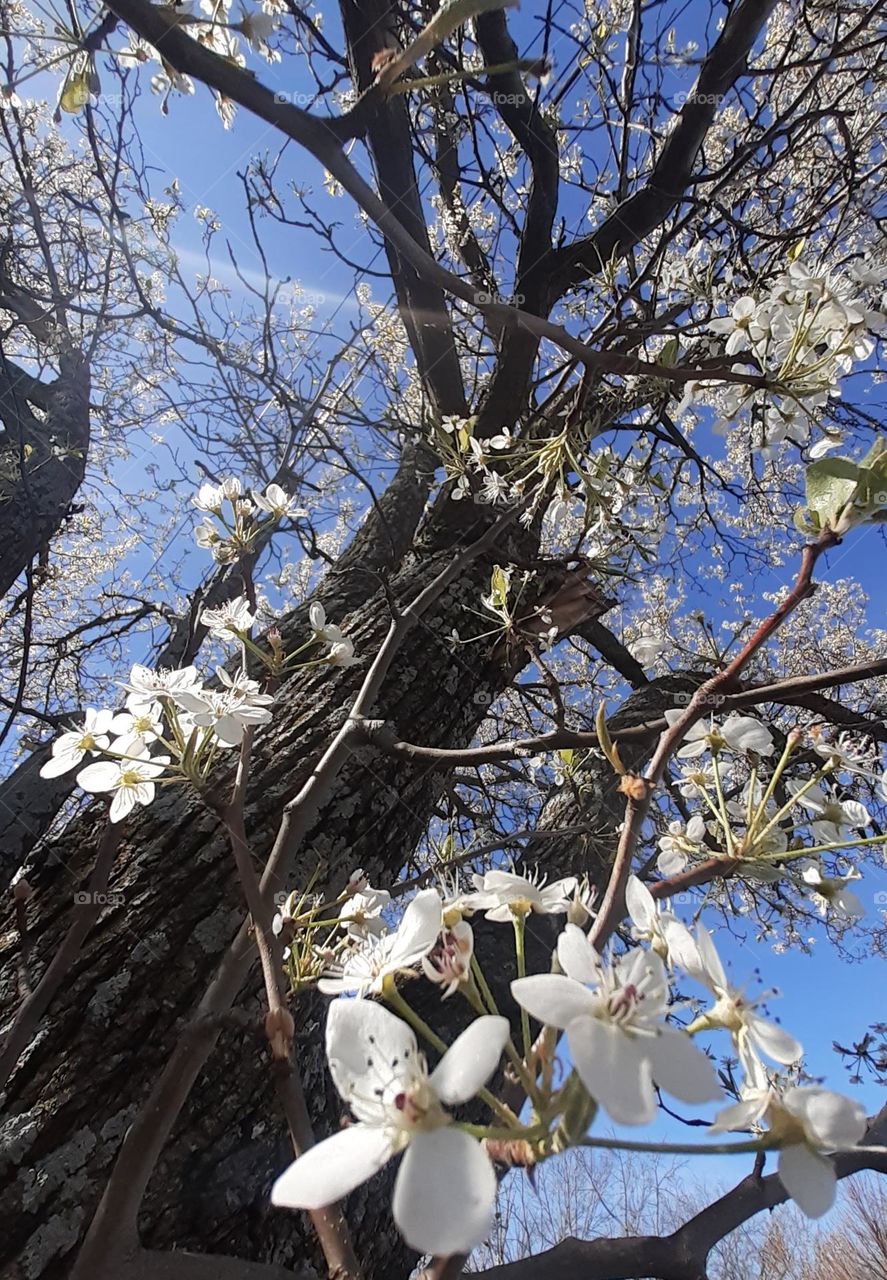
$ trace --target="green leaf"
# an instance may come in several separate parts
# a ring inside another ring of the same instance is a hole
[[[90,94],[88,76],[84,73],[76,73],[68,76],[63,87],[59,100],[59,106],[62,111],[71,114],[78,114],[88,102]]]
[[[81,50],[73,57],[59,95],[58,109],[70,114],[78,114],[88,102],[93,88],[93,75],[88,54]]]
[[[861,468],[870,468],[880,461],[883,461],[887,452],[887,442],[882,437],[878,437],[874,442],[869,450],[859,464]]]
[[[876,511],[887,506],[887,478],[881,468],[875,469],[860,465],[856,499],[858,505],[872,512]]]
[[[495,565],[491,575],[491,587],[490,596],[493,607],[500,609],[506,607],[509,582],[508,576],[499,565]]]
[[[847,458],[834,457],[818,460],[809,466],[806,473],[806,499],[808,508],[820,516],[822,525],[829,523],[830,519],[838,514],[855,495],[859,480],[859,468]]]

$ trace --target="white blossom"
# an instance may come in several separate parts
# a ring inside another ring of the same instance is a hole
[[[333,666],[346,668],[357,664],[360,660],[355,656],[353,642],[350,637],[343,636],[332,643],[326,661]]]
[[[92,793],[113,793],[108,819],[113,823],[123,820],[137,804],[145,806],[153,801],[155,794],[155,781],[169,762],[169,756],[149,757],[147,748],[143,748],[127,759],[99,761],[86,766],[77,776],[77,782],[85,790]]]
[[[109,729],[115,740],[111,749],[118,754],[133,754],[138,746],[146,746],[155,741],[162,735],[162,705],[156,701],[145,703],[138,694],[130,693],[126,700],[126,710],[115,715],[112,720]]]
[[[678,784],[678,789],[681,796],[687,799],[698,799],[706,792],[710,793],[716,789],[715,772],[713,762],[707,761],[685,767],[682,772]],[[718,761],[718,772],[722,786],[727,786],[730,776],[730,768],[726,762]]]
[[[224,640],[228,640],[240,633],[248,632],[255,622],[256,616],[251,610],[248,600],[243,596],[237,596],[226,602],[217,608],[204,608],[201,614],[200,621],[209,631],[212,636]]]
[[[382,915],[383,911],[390,905],[391,895],[387,890],[374,888],[364,882],[363,886],[346,899],[341,908],[339,914],[348,934],[356,938],[364,938],[370,935],[379,936],[387,932],[387,926]]]
[[[676,819],[669,823],[668,833],[657,841],[660,852],[657,862],[657,866],[662,875],[668,877],[679,874],[686,867],[690,854],[696,855],[707,852],[703,844],[706,828],[704,819],[700,813],[692,816],[686,825],[680,820]]]
[[[397,929],[381,937],[368,936],[348,950],[341,962],[329,967],[318,983],[318,988],[325,994],[337,995],[346,992],[353,992],[361,996],[381,991],[386,978],[418,964],[433,948],[442,927],[441,900],[435,889],[420,891],[407,907]]]
[[[331,643],[340,639],[342,634],[340,628],[334,624],[327,622],[324,606],[318,602],[313,602],[309,608],[309,620],[314,639],[318,642]]]
[[[727,1029],[733,1039],[741,1063],[747,1074],[760,1073],[759,1053],[783,1065],[791,1065],[800,1059],[803,1051],[801,1045],[781,1027],[765,1018],[756,1011],[765,998],[751,999],[729,983],[709,932],[700,925],[696,936],[697,952],[692,961],[683,965],[686,971],[709,990],[715,998],[715,1003],[698,1021],[703,1027]]]
[[[758,1076],[750,1089],[743,1089],[741,1101],[718,1112],[712,1132],[743,1130],[766,1121],[772,1137],[780,1142],[777,1169],[786,1191],[806,1216],[817,1219],[828,1211],[834,1203],[837,1179],[834,1164],[822,1153],[851,1149],[862,1139],[866,1130],[866,1112],[857,1102],[817,1086],[788,1087],[782,1095]]]
[[[212,514],[220,514],[225,499],[232,501],[240,496],[242,490],[240,482],[236,477],[223,479],[218,485],[207,483],[202,484],[192,500],[195,507],[200,511]]]
[[[636,660],[644,666],[649,666],[664,652],[670,647],[667,640],[646,634],[641,636],[629,645],[629,651]]]
[[[109,746],[113,722],[113,712],[109,710],[99,710],[91,707],[86,709],[82,723],[78,728],[63,733],[53,741],[51,758],[40,768],[40,777],[51,778],[60,776],[79,765],[86,755],[96,754]]]
[[[768,756],[773,754],[775,747],[769,730],[754,717],[740,715],[733,713],[727,717],[722,726],[718,729],[713,718],[708,726],[702,721],[698,721],[687,730],[682,743],[676,754],[681,759],[693,758],[702,754],[707,750],[717,752],[728,750],[738,753],[753,751],[759,755]],[[680,709],[665,711],[665,717],[670,726],[674,724],[685,714]]]
[[[195,667],[191,666],[179,669],[153,669],[137,664],[131,668],[129,683],[122,684],[133,696],[127,699],[127,706],[132,710],[148,705],[159,699],[174,698],[185,691],[192,693],[201,687],[201,681]]]
[[[274,1183],[271,1203],[289,1208],[316,1209],[337,1202],[377,1172],[396,1154],[405,1152],[395,1180],[392,1205],[393,1218],[407,1243],[419,1252],[435,1255],[467,1253],[484,1239],[490,1229],[497,1185],[492,1163],[481,1144],[455,1125],[445,1108],[470,1100],[494,1073],[510,1031],[506,1018],[486,1016],[476,1019],[453,1043],[430,1075],[411,1028],[387,1010],[366,1000],[335,1001],[330,1008],[325,1039],[333,1083],[358,1120],[303,1154]]]
[[[488,919],[504,923],[516,916],[522,917],[534,912],[541,914],[562,914],[566,912],[577,883],[576,877],[568,877],[548,884],[536,877],[532,878],[509,871],[496,869],[482,875],[474,874],[472,878],[476,890],[464,900],[472,910],[484,911]]]
[[[821,868],[814,863],[810,863],[801,868],[801,879],[816,903],[821,915],[825,916],[831,909],[837,914],[849,919],[856,919],[865,915],[865,909],[857,894],[848,888],[848,884],[860,879],[860,873],[854,869],[842,876],[823,876]]]
[[[266,488],[263,495],[252,491],[252,498],[257,508],[278,519],[289,517],[293,518],[307,515],[306,511],[279,485],[271,482]],[[274,29],[278,20],[274,15],[263,14],[259,11],[241,24],[242,29],[248,22],[261,18],[267,19],[271,24],[269,31]],[[264,37],[260,38],[264,43]]]
[[[656,954],[637,948],[606,965],[579,927],[568,924],[558,940],[557,955],[563,974],[541,974],[517,979],[510,985],[515,1000],[534,1017],[549,1026],[565,1029],[571,1058],[586,1089],[617,1124],[649,1124],[657,1110],[654,1084],[685,1102],[702,1104],[722,1096],[712,1066],[686,1033],[668,1026],[664,1019],[668,1003],[668,983],[663,963]]]
[[[443,997],[448,998],[469,978],[474,946],[473,928],[466,920],[459,920],[450,927],[444,927],[434,947],[421,961],[424,974],[431,981],[443,987]]]
[[[655,900],[646,885],[637,876],[629,876],[625,892],[626,908],[633,925],[632,936],[635,941],[648,943],[653,951],[666,965],[686,967],[692,964],[695,957],[695,945],[689,929],[668,910]]]
[[[812,832],[818,844],[839,843],[854,831],[867,827],[871,822],[871,816],[864,805],[854,800],[841,800],[817,784],[807,787],[803,794],[799,794],[806,784],[792,778],[787,784],[789,792],[796,796],[797,803],[814,817],[810,824]]]
[[[273,717],[268,709],[274,700],[272,695],[261,693],[259,683],[253,680],[242,670],[233,677],[221,668],[217,668],[217,676],[224,687],[221,691],[202,689],[193,692],[186,688],[175,695],[176,704],[191,714],[194,725],[211,728],[220,743],[226,746],[237,746],[241,743],[245,729],[269,723]]]

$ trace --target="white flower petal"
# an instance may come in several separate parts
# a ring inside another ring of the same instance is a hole
[[[447,1127],[428,1132],[418,1132],[406,1152],[395,1182],[392,1206],[394,1219],[407,1244],[421,1252],[439,1256],[469,1252],[484,1239],[490,1229],[497,1184],[492,1162],[478,1142],[456,1128]]]
[[[399,1082],[411,1079],[419,1069],[420,1057],[415,1035],[409,1026],[386,1008],[367,999],[335,1000],[330,1006],[326,1030],[326,1048],[331,1076],[339,1093],[362,1120],[378,1120],[384,1117],[383,1102],[400,1088]]]
[[[337,1202],[383,1167],[392,1155],[391,1144],[384,1129],[359,1123],[348,1127],[305,1152],[277,1179],[272,1188],[271,1201],[276,1206],[297,1209],[318,1209]]]
[[[822,1217],[832,1206],[835,1198],[836,1174],[830,1161],[820,1156],[803,1144],[797,1144],[780,1150],[778,1161],[778,1173],[785,1189],[806,1216],[812,1218]]]
[[[54,754],[40,769],[39,776],[46,779],[57,778],[78,765],[83,757],[83,753],[79,751],[73,752],[63,752]]]
[[[668,950],[669,963],[680,968],[690,974],[699,971],[700,965],[698,949],[688,928],[680,920],[665,918],[662,926]]]
[[[780,1026],[750,1011],[745,1018],[750,1038],[758,1050],[782,1065],[791,1065],[801,1057],[803,1050],[801,1045]]]
[[[697,844],[701,843],[704,839],[706,833],[705,818],[700,814],[694,814],[690,819],[686,828],[686,835],[689,840]]]
[[[871,821],[871,817],[865,806],[858,801],[848,800],[843,802],[842,807],[847,825],[855,829],[861,829],[867,827]]]
[[[803,1086],[788,1090],[784,1102],[786,1109],[801,1118],[809,1138],[816,1143],[828,1149],[844,1149],[855,1146],[865,1135],[867,1122],[865,1110],[860,1104],[840,1094],[819,1087]]]
[[[559,937],[557,944],[558,961],[567,976],[579,983],[596,984],[599,980],[599,969],[596,959],[596,955],[584,932],[576,924],[568,923]]]
[[[708,930],[701,926],[697,930],[696,940],[698,953],[702,968],[699,972],[691,972],[691,976],[709,987],[717,987],[723,990],[727,987],[727,981],[725,973],[711,936]]]
[[[567,1028],[567,1042],[578,1074],[591,1095],[616,1123],[632,1125],[649,1123],[655,1115],[655,1097],[652,1086],[650,1061],[643,1053],[642,1040],[632,1038],[613,1025],[591,1017],[581,1017],[572,1021]]]
[[[115,792],[109,811],[109,820],[112,824],[122,821],[131,811],[137,803],[137,798],[134,787],[120,787]]]
[[[447,1104],[456,1104],[472,1098],[491,1076],[498,1064],[510,1031],[508,1020],[500,1016],[483,1016],[478,1018],[455,1040],[430,1076],[430,1082],[441,1101]]]
[[[551,974],[540,974],[514,980],[511,984],[511,993],[516,1002],[536,1019],[550,1026],[564,1029],[576,1018],[590,1015],[595,1007],[595,998],[583,985],[566,976]]]
[[[118,784],[120,775],[120,767],[115,761],[99,761],[87,766],[78,773],[77,782],[83,789],[92,792],[99,792],[111,790]]]
[[[657,868],[664,877],[669,878],[678,874],[684,870],[688,862],[687,856],[676,849],[670,849],[660,852],[657,861]]]
[[[747,1129],[764,1115],[769,1099],[768,1091],[764,1091],[742,1101],[730,1105],[718,1111],[714,1122],[709,1128],[709,1132],[715,1133]]]
[[[724,738],[734,750],[753,751],[761,755],[772,755],[775,749],[772,736],[766,726],[753,717],[730,714],[724,724],[721,731]]]
[[[440,896],[434,888],[420,891],[406,908],[392,945],[391,959],[393,967],[408,967],[416,963],[432,949],[442,928],[442,906]]]
[[[645,933],[650,931],[656,922],[657,913],[655,904],[649,889],[635,876],[630,876],[626,884],[625,893],[626,908],[634,924]]]
[[[699,1104],[718,1100],[723,1096],[712,1063],[693,1043],[690,1037],[675,1028],[667,1027],[649,1041],[649,1054],[652,1064],[653,1078],[657,1085],[671,1095],[685,1102]]]

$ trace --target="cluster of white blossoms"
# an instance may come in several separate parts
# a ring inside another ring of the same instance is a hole
[[[210,551],[217,563],[231,563],[241,558],[252,549],[264,526],[271,522],[302,517],[307,514],[280,485],[272,483],[261,493],[254,491],[248,496],[244,494],[240,480],[236,477],[227,477],[216,484],[204,483],[193,499],[194,506],[205,516],[196,528],[194,535],[197,546]]]
[[[242,670],[232,675],[220,668],[216,671],[220,688],[206,688],[194,666],[177,669],[151,669],[136,663],[131,670],[124,713],[88,708],[81,726],[64,733],[53,742],[51,759],[41,768],[41,777],[54,778],[81,765],[86,757],[100,757],[79,770],[76,781],[86,792],[111,794],[110,822],[120,822],[137,805],[148,805],[154,800],[157,782],[165,775],[181,778],[188,775],[186,760],[195,768],[203,760],[208,767],[214,749],[240,746],[246,728],[270,723],[273,698]],[[162,754],[151,754],[159,745]]]
[[[710,400],[719,415],[718,429],[725,430],[739,416],[759,407],[764,427],[761,451],[769,457],[785,439],[799,446],[806,445],[826,403],[839,394],[840,379],[874,350],[870,334],[883,329],[887,315],[887,294],[883,293],[887,264],[854,264],[843,276],[795,260],[765,289],[740,295],[731,304],[727,315],[711,320],[708,327],[736,368],[768,377],[768,389],[736,384],[727,388],[708,380],[688,384],[680,409]],[[841,442],[837,434],[825,433],[810,447],[811,457],[819,457]],[[736,357],[745,357],[743,365],[735,364]]]
[[[447,479],[453,481],[451,499],[458,501],[469,500],[477,504],[522,503],[521,523],[529,525],[541,515],[544,537],[553,537],[564,522],[581,521],[589,548],[605,535],[630,494],[637,514],[639,485],[643,482],[643,465],[602,446],[592,457],[580,461],[581,452],[567,427],[550,438],[527,440],[513,435],[509,427],[480,441],[475,435],[476,417],[445,416],[433,433],[433,443],[441,458]]]
[[[353,641],[327,620],[322,605],[314,602],[309,609],[309,635],[302,645],[285,656],[276,633],[269,633],[270,649],[265,651],[249,635],[256,621],[256,609],[244,595],[202,610],[199,620],[213,638],[239,646],[240,669],[216,668],[213,687],[205,683],[194,666],[157,670],[138,664],[132,666],[123,711],[87,707],[80,725],[63,733],[52,743],[51,756],[39,773],[49,780],[77,768],[77,782],[85,791],[110,795],[110,822],[120,822],[135,806],[151,804],[159,781],[188,780],[199,785],[206,779],[218,749],[240,747],[246,732],[271,723],[274,698],[246,669],[248,654],[276,676],[299,665],[350,666],[356,664]],[[245,499],[239,480],[229,477],[217,485],[203,484],[193,501],[206,518],[196,531],[199,544],[210,546],[216,559],[222,562],[238,559],[252,548],[263,523],[301,514],[281,486],[273,484]],[[321,647],[321,654],[304,655]]]
[[[835,1173],[828,1154],[857,1144],[866,1129],[861,1107],[835,1093],[770,1080],[764,1061],[799,1072],[802,1049],[796,1039],[765,1015],[760,1006],[729,981],[706,928],[689,929],[634,876],[625,889],[633,942],[622,954],[601,955],[576,921],[587,921],[593,909],[573,876],[550,883],[503,867],[473,876],[470,890],[454,880],[416,892],[396,924],[388,921],[395,903],[387,891],[372,888],[360,872],[345,889],[330,937],[313,947],[319,990],[336,997],[329,1009],[326,1044],[331,1075],[356,1120],[297,1159],[273,1184],[272,1203],[294,1209],[317,1209],[343,1198],[401,1152],[405,1153],[394,1184],[392,1215],[408,1244],[425,1254],[467,1253],[487,1236],[492,1220],[497,1184],[490,1153],[512,1139],[530,1164],[562,1148],[550,1140],[572,1123],[569,1140],[581,1143],[598,1110],[619,1124],[643,1125],[655,1118],[657,1088],[692,1106],[718,1102],[724,1094],[710,1058],[695,1037],[726,1032],[744,1076],[736,1101],[717,1113],[710,1132],[751,1128],[761,1133],[761,1149],[779,1148],[780,1172],[789,1193],[811,1217],[825,1212],[834,1199]],[[525,974],[522,945],[517,944],[510,991],[522,1014],[565,1034],[572,1069],[563,1085],[555,1086],[555,1039],[543,1035],[521,1055],[492,995],[474,952],[471,916],[482,911],[490,921],[513,924],[519,940],[529,915],[567,915],[549,973]],[[397,982],[420,973],[437,985],[443,998],[462,994],[477,1017],[448,1050],[411,1009]],[[533,1114],[524,1122],[484,1088],[504,1056],[526,1088]],[[710,1002],[688,1027],[674,1021],[670,979],[677,970],[701,986]],[[450,1109],[478,1095],[491,1111],[487,1125],[460,1121]],[[430,1072],[420,1043],[423,1036],[441,1059]]]
[[[776,748],[771,731],[754,717],[731,714],[719,725],[715,719],[697,722],[688,732],[676,754],[677,762],[691,762],[677,782],[682,797],[700,803],[701,811],[669,823],[668,832],[659,839],[658,871],[665,877],[678,876],[694,863],[718,857],[735,863],[747,878],[793,885],[824,916],[852,919],[865,914],[860,898],[847,886],[861,877],[854,866],[840,872],[823,868],[822,855],[879,841],[879,836],[864,837],[873,820],[865,805],[847,794],[847,783],[838,781],[840,774],[862,773],[883,790],[887,777],[877,775],[873,756],[846,755],[846,746],[824,742],[816,732],[807,735],[807,743],[823,761],[821,768],[803,777],[787,776],[792,756],[805,739],[799,731],[790,734],[780,760],[770,768]],[[665,713],[668,724],[674,724],[683,713],[676,709]]]

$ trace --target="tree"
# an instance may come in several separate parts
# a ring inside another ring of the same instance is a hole
[[[80,106],[86,140],[116,139],[93,79],[98,64],[121,84],[129,123],[139,63],[156,57],[161,102],[206,85],[227,124],[236,105],[276,129],[280,153],[256,157],[241,179],[252,245],[305,224],[346,268],[354,266],[336,201],[353,200],[362,215],[359,268],[375,243],[383,248],[398,317],[357,289],[362,323],[337,346],[292,309],[281,323],[271,271],[255,286],[232,253],[231,270],[255,292],[253,312],[240,318],[212,277],[219,226],[203,209],[207,268],[195,287],[175,260],[167,231],[182,211],[174,182],[161,203],[131,150],[118,161],[136,220],[106,180],[88,177],[119,285],[111,418],[136,383],[157,414],[188,423],[187,448],[215,482],[234,471],[262,491],[276,478],[301,506],[223,558],[196,596],[194,559],[176,546],[155,576],[162,607],[129,601],[125,619],[182,666],[205,638],[201,610],[240,594],[291,650],[311,635],[310,603],[343,627],[362,664],[300,666],[278,682],[273,722],[254,738],[243,812],[226,800],[236,768],[220,766],[202,795],[172,786],[119,829],[96,803],[67,820],[65,787],[40,803],[39,845],[13,836],[8,864],[27,863],[4,944],[10,1154],[0,1195],[6,1266],[39,1278],[68,1274],[129,1131],[80,1271],[139,1274],[203,1267],[185,1256],[131,1254],[136,1230],[150,1249],[212,1252],[214,1273],[272,1275],[322,1261],[301,1217],[268,1212],[267,1189],[288,1158],[284,1128],[273,1122],[275,1078],[298,1147],[308,1132],[299,1087],[317,1131],[334,1131],[340,1107],[324,1074],[320,998],[295,998],[297,1072],[270,1072],[260,1028],[264,1008],[241,900],[273,953],[269,895],[312,885],[338,903],[355,866],[383,885],[459,859],[481,870],[508,848],[556,876],[585,873],[599,891],[596,942],[619,927],[629,868],[650,877],[655,893],[689,892],[729,929],[744,916],[798,946],[832,883],[773,873],[772,849],[691,838],[688,783],[671,772],[670,757],[710,710],[762,708],[780,748],[823,722],[883,741],[884,663],[852,581],[810,594],[832,547],[881,509],[876,421],[848,372],[872,382],[882,281],[877,195],[884,48],[876,41],[877,6],[807,7],[800,24],[788,7],[743,0],[707,24],[698,59],[674,14],[635,6],[623,32],[615,10],[568,20],[549,10],[535,54],[566,29],[567,66],[547,97],[539,57],[521,58],[501,10],[405,11],[383,4],[343,5],[339,38],[291,4],[273,34],[266,15],[189,15],[136,0],[119,0],[68,32],[61,107]],[[53,684],[65,644],[34,580],[34,556],[70,554],[59,520],[71,500],[52,489],[49,521],[15,553],[29,608],[9,632],[14,715],[63,723],[136,655],[114,635],[113,586],[93,614],[104,643]],[[779,1182],[753,1179],[672,1234],[575,1250],[576,1267],[697,1268],[733,1221],[785,1196]],[[347,1225],[364,1275],[407,1273],[415,1259],[388,1221],[389,1177],[350,1198]],[[10,12],[8,116],[23,133],[23,66],[50,59],[48,35]],[[475,931],[498,1001],[521,1024],[508,992],[509,952],[493,925]],[[727,642],[687,598],[702,566],[721,575]],[[286,169],[295,144],[326,170],[335,193],[318,200]],[[266,865],[283,812],[289,833],[260,899],[237,850]],[[26,818],[42,747],[5,791],[15,818]],[[281,92],[238,63],[249,48],[281,57]],[[353,1268],[336,1216],[314,1218],[328,1258]],[[465,1020],[462,1004],[430,1001],[426,1014],[448,1042]],[[144,505],[158,542],[191,499],[178,491],[161,514]],[[871,750],[853,795],[877,812],[878,775]],[[785,565],[795,589],[771,603],[759,575]],[[846,951],[865,936],[830,911],[824,929]],[[296,545],[324,564],[324,575],[279,561]],[[31,660],[34,602],[42,609],[40,662]],[[816,732],[792,762],[816,772]],[[86,241],[76,254],[100,280],[99,250]],[[90,354],[104,353],[111,322],[102,317]],[[839,1155],[839,1173],[881,1156]],[[61,244],[39,245],[50,278]],[[353,95],[342,112],[335,99],[347,74]],[[612,630],[599,618],[620,605],[624,618]],[[533,958],[547,957],[553,938],[539,934]],[[672,862],[655,872],[657,838]],[[602,700],[626,705],[601,721]],[[841,435],[842,459],[821,456]],[[669,663],[653,652],[670,635]],[[731,426],[721,447],[711,423]],[[684,708],[678,729],[661,714]],[[295,580],[301,605],[283,604]]]

